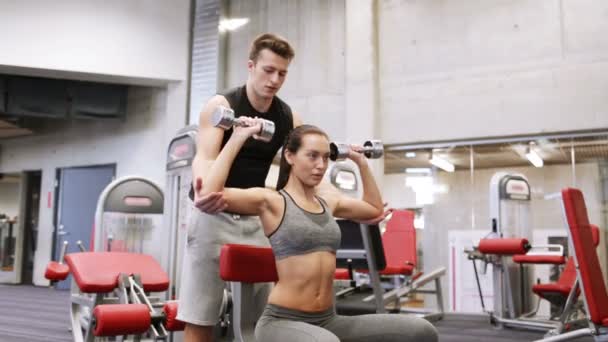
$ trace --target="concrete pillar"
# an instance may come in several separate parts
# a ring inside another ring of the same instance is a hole
[[[345,2],[346,24],[345,37],[346,41],[345,48],[345,98],[346,120],[345,125],[347,142],[362,143],[366,140],[381,137],[380,127],[379,82],[378,47],[377,0],[348,0]],[[384,158],[369,161],[379,187],[382,188],[382,179],[384,175]]]

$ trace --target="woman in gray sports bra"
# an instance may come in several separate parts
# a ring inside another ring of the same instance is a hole
[[[329,140],[327,135],[317,127],[306,125],[295,128],[289,135],[283,147],[277,191],[265,188],[236,189],[224,187],[232,162],[245,141],[259,132],[261,123],[258,119],[240,117],[248,123],[250,127],[235,127],[232,136],[221,151],[203,183],[202,194],[222,191],[230,212],[259,216],[274,252],[279,280],[271,291],[266,309],[256,325],[256,339],[261,342],[285,341],[296,342],[313,341],[317,342],[356,341],[437,341],[437,332],[429,322],[420,318],[394,314],[376,314],[356,316],[340,316],[335,313],[334,306],[333,280],[335,269],[335,252],[340,243],[340,232],[334,217],[363,221],[378,217],[384,210],[381,196],[360,146],[353,146],[348,157],[359,166],[363,187],[363,199],[356,199],[343,195],[337,191],[323,191],[318,187],[328,166],[329,152]]]

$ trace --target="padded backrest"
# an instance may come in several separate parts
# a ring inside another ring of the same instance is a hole
[[[559,284],[569,286],[573,286],[576,279],[576,269],[574,263],[574,258],[570,257],[567,261],[565,266],[557,282]],[[595,225],[590,225],[591,227],[592,234],[595,247],[599,246],[599,228]]]
[[[574,263],[574,260],[571,256],[567,261],[563,270],[557,282],[557,284],[568,286],[573,286],[576,279],[576,271]]]
[[[417,266],[416,232],[414,226],[414,221],[415,213],[407,210],[394,210],[391,218],[387,223],[386,230],[382,236],[382,240],[386,259],[387,267],[400,267],[406,264]]]
[[[226,281],[242,282],[247,283],[270,282],[274,282],[278,281],[278,274],[276,268],[275,258],[271,247],[264,247],[236,244],[226,244],[221,247],[220,254],[220,277]]]
[[[586,206],[583,195],[579,189],[567,188],[562,191],[562,197],[565,213],[569,227],[570,235],[578,268],[583,290],[591,321],[601,325],[603,319],[608,318],[608,296],[602,274],[596,250],[594,246],[592,229],[588,219]]]

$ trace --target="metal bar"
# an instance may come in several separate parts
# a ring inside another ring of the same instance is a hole
[[[361,223],[360,227],[365,249],[367,252],[367,259],[370,279],[370,283],[373,289],[376,305],[376,313],[385,313],[386,310],[383,298],[383,290],[380,283],[379,275],[378,271],[376,267],[376,261],[370,239],[369,226]]]
[[[416,143],[394,144],[385,145],[386,150],[390,152],[395,151],[402,151],[418,149],[425,149],[449,147],[456,146],[454,147],[476,145],[485,145],[501,143],[507,143],[518,142],[542,139],[547,139],[580,138],[604,136],[608,134],[608,130],[599,130],[575,133],[559,133],[539,135],[526,135],[506,137],[484,138],[464,140],[444,141],[433,141]]]
[[[58,262],[61,264],[63,264],[65,255],[68,247],[68,241],[65,241],[65,239],[62,245],[60,256]]]
[[[593,334],[592,330],[587,328],[585,328],[554,336],[534,341],[537,342],[554,342],[571,340],[579,337],[588,336],[592,336]]]
[[[486,312],[483,296],[480,284],[478,273],[475,260],[474,259],[470,260],[472,261],[474,269],[475,277],[477,285],[479,295],[483,312]]]

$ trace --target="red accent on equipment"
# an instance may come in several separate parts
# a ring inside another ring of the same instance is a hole
[[[246,245],[231,244],[227,244],[222,246],[220,253],[220,276],[223,280],[228,281],[251,283],[264,282],[276,282],[278,279],[276,268],[274,255],[271,248]]]
[[[148,307],[144,304],[107,304],[103,305],[97,305],[93,312],[95,320],[94,336],[111,336],[137,334],[143,334],[150,328],[151,318]]]
[[[391,218],[387,223],[386,230],[382,236],[382,243],[384,248],[386,263],[386,268],[378,273],[385,275],[411,275],[417,264],[416,233],[414,223],[415,213],[407,210],[394,210]]]
[[[166,319],[165,324],[165,328],[169,331],[179,331],[184,330],[185,326],[184,322],[176,319],[178,308],[178,302],[173,301],[165,303],[163,310],[165,314]]]
[[[532,287],[533,292],[551,302],[555,302],[555,296],[560,296],[559,300],[564,303],[572,288],[576,279],[576,272],[573,260],[571,257],[567,262],[565,267],[556,283],[542,284],[537,284]]]
[[[514,263],[527,264],[553,264],[560,265],[566,263],[566,259],[564,256],[556,255],[517,255],[513,256]]]
[[[530,246],[527,239],[523,238],[499,238],[495,239],[481,239],[478,248],[480,252],[485,254],[506,255],[510,255],[525,254],[530,248]]]
[[[161,292],[167,290],[169,283],[169,278],[158,263],[152,256],[141,254],[118,252],[83,252],[81,253],[74,253],[66,255],[65,259],[71,270],[75,280],[82,292],[89,293],[107,293],[112,291],[118,286],[118,278],[121,273],[131,275],[136,274],[140,275],[145,292]]]
[[[343,280],[351,280],[349,274],[348,269],[344,268],[338,268],[335,270],[334,279]]]
[[[567,219],[574,251],[578,265],[578,272],[588,308],[590,320],[596,324],[608,326],[608,296],[603,278],[596,250],[594,247],[593,235],[590,223],[587,215],[587,211],[583,195],[579,189],[567,188],[562,191],[562,198]]]
[[[66,264],[61,264],[55,261],[51,261],[47,266],[45,273],[45,278],[52,281],[61,281],[66,279],[69,274],[69,268]]]

